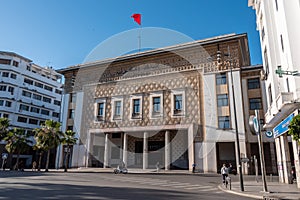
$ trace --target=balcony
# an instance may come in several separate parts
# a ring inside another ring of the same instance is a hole
[[[267,123],[265,126],[265,128],[274,128],[278,123],[284,119],[300,106],[300,103],[295,101],[294,97],[294,93],[290,92],[281,92],[277,97],[275,102],[269,107],[265,115],[265,119]]]

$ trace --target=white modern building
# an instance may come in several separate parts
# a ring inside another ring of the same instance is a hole
[[[300,18],[300,0],[249,0],[248,5],[255,9],[256,15],[257,30],[260,32],[260,37],[264,69],[264,76],[265,80],[268,105],[268,109],[265,116],[266,121],[265,128],[273,131],[276,143],[277,159],[277,167],[281,182],[289,183],[291,166],[296,166],[298,187],[300,187],[299,151],[297,142],[292,142],[291,138],[287,135],[288,125],[292,117],[299,114],[300,104],[300,76],[292,76],[298,74],[294,71],[300,71],[300,28],[299,24]]]
[[[62,91],[62,76],[50,67],[41,67],[35,64],[29,59],[12,52],[0,51],[0,117],[4,117],[10,120],[11,127],[21,128],[31,133],[34,128],[38,128],[45,120],[50,119],[58,121],[60,120],[60,114]],[[21,158],[26,159],[26,164],[29,165],[32,163],[32,155],[22,155]],[[1,147],[1,152],[5,151],[3,141]]]

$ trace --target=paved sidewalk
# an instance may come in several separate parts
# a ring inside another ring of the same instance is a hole
[[[277,177],[273,177],[273,181],[267,180],[267,188],[268,192],[263,192],[263,184],[260,178],[259,182],[255,182],[255,178],[254,176],[244,176],[244,189],[243,193],[240,189],[240,182],[235,180],[238,180],[238,177],[234,177],[234,182],[232,182],[230,191],[229,186],[226,189],[224,185],[219,185],[219,189],[220,189],[226,192],[242,196],[250,197],[256,199],[275,200],[279,199],[281,200],[285,200],[290,199],[288,200],[293,200],[295,199],[300,200],[300,189],[298,188],[297,187],[296,183],[292,184],[287,184],[279,183]]]

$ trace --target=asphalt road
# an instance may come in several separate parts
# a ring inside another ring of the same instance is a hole
[[[141,174],[127,174],[93,173],[66,173],[22,172],[12,172],[8,171],[4,172],[0,171],[0,199],[89,199],[112,200],[139,200],[177,200],[214,199],[250,199],[226,193],[218,189],[221,177],[215,175],[199,175],[195,176],[191,175]]]

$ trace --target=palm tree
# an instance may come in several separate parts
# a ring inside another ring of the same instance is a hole
[[[67,146],[66,148],[65,163],[65,167],[64,171],[67,172],[67,170],[69,163],[69,158],[70,150],[72,145],[76,144],[76,141],[79,139],[75,137],[75,135],[76,133],[71,130],[67,130],[64,134],[64,136],[61,141],[61,142]]]
[[[40,154],[38,167],[38,171],[40,171],[41,163],[41,158],[44,151],[47,151],[47,158],[45,170],[47,173],[49,164],[50,156],[50,150],[57,147],[60,143],[63,136],[63,134],[60,130],[60,126],[62,125],[58,122],[53,120],[46,120],[44,125],[43,125],[39,128],[35,129],[35,138],[36,142],[35,149],[39,149],[40,150]]]
[[[10,120],[7,118],[0,118],[0,141],[4,138],[5,138],[8,132],[8,128],[10,125]]]
[[[5,147],[8,152],[12,154],[15,153],[17,153],[17,159],[14,169],[19,169],[19,158],[20,154],[30,148],[30,146],[29,146],[32,142],[29,138],[29,136],[26,132],[25,134],[25,130],[20,128],[15,128],[13,129],[7,133],[7,136],[3,139],[8,142],[7,143]]]

